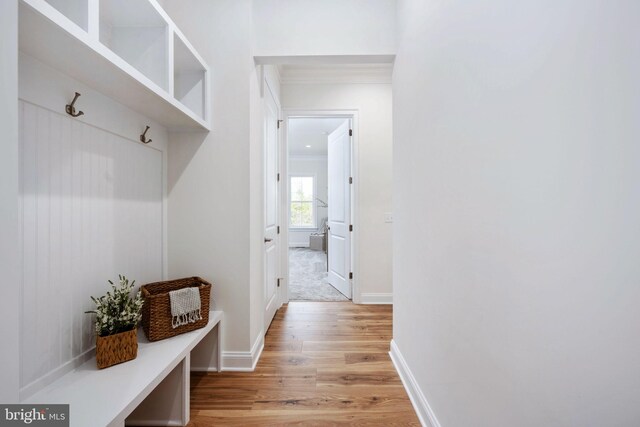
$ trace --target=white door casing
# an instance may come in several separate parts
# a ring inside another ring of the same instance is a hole
[[[265,227],[264,232],[264,332],[266,333],[276,312],[280,305],[280,299],[278,285],[278,249],[279,245],[278,224],[278,152],[278,137],[279,109],[274,95],[265,81],[264,102],[264,222]]]
[[[351,300],[352,297],[351,281],[349,275],[351,271],[351,192],[349,179],[351,175],[351,120],[344,120],[346,122],[328,136],[328,224],[329,228],[328,237],[328,282]]]

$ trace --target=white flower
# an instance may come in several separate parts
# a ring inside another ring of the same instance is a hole
[[[100,336],[104,336],[127,331],[136,327],[141,318],[141,310],[144,303],[140,291],[135,294],[135,297],[131,297],[135,281],[131,282],[123,276],[119,276],[120,281],[118,286],[109,281],[112,286],[112,291],[99,298],[92,298],[96,306],[95,311],[90,312],[96,314],[96,322],[95,327],[96,333]]]

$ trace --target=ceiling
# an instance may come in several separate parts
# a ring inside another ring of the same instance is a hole
[[[327,136],[345,122],[346,118],[290,118],[288,125],[288,135],[289,155],[323,156],[327,156]]]

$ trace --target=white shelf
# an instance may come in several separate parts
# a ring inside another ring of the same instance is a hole
[[[174,49],[174,94],[175,98],[201,118],[204,117],[206,108],[205,102],[206,98],[206,67],[187,45],[187,41],[180,34],[176,32],[173,37]]]
[[[45,0],[47,2],[71,21],[85,31],[88,31],[88,2],[85,0]]]
[[[101,92],[126,106],[163,124],[172,130],[181,129],[211,130],[210,124],[207,119],[208,93],[207,89],[209,70],[187,40],[179,49],[186,49],[188,54],[181,50],[180,57],[192,55],[201,66],[203,91],[179,89],[179,100],[174,95],[174,79],[176,75],[181,79],[180,87],[184,89],[183,68],[174,71],[173,49],[170,48],[176,33],[181,34],[174,24],[154,0],[100,0],[100,8],[95,0],[20,0],[19,42],[21,51]],[[87,11],[86,19],[82,19],[82,11]],[[201,101],[197,100],[196,93],[201,95]]]
[[[96,362],[93,358],[29,398],[24,403],[70,404],[71,427],[119,425],[162,381],[212,330],[222,320],[223,312],[211,310],[208,323],[204,328],[156,342],[149,342],[140,328],[138,332],[138,357],[131,361],[100,370],[96,366]]]
[[[99,21],[99,36],[100,42],[163,89],[169,92],[169,84],[168,71],[169,25],[152,5],[146,0],[100,0]]]

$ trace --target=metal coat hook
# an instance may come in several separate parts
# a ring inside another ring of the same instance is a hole
[[[144,132],[140,135],[140,141],[145,144],[152,142],[152,140],[150,139],[147,140],[146,138],[146,134],[150,127],[148,126],[146,126],[146,128]]]
[[[78,111],[76,114],[76,110],[74,105],[78,98],[81,94],[75,91],[75,95],[71,103],[66,105],[65,112],[73,117],[77,117],[82,115],[85,113],[82,111]]]

